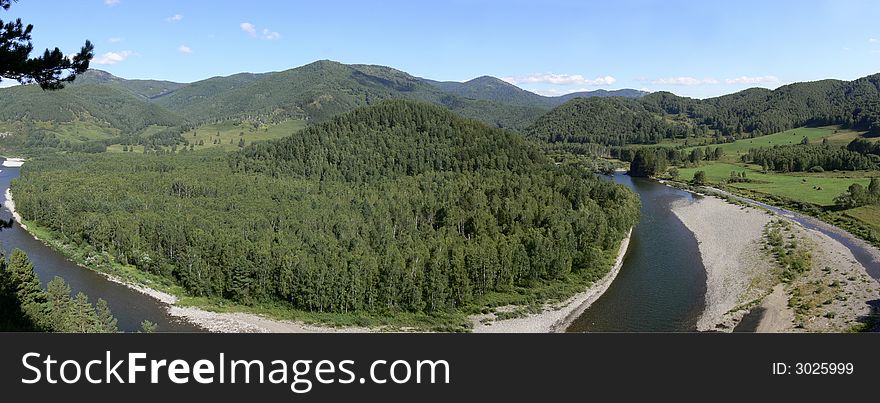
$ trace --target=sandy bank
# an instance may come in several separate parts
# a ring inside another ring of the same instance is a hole
[[[880,285],[856,259],[849,248],[822,232],[806,228],[784,215],[773,214],[759,209],[734,205],[715,197],[704,197],[693,203],[682,201],[673,206],[673,211],[695,235],[707,274],[706,308],[698,321],[698,330],[731,331],[751,306],[757,306],[763,311],[756,332],[842,332],[851,330],[872,313],[872,306],[880,297]],[[767,242],[763,234],[765,226],[774,218],[784,225],[780,226],[787,250],[793,245],[809,253],[809,266],[787,283],[782,283],[780,275],[782,270],[771,250],[763,248]],[[816,222],[814,225],[853,237],[826,223]],[[869,247],[874,256],[880,256],[880,251]]]
[[[7,159],[3,161],[2,166],[7,167],[21,167],[23,164],[25,160],[20,158],[7,158]]]
[[[632,233],[631,229],[622,241],[614,264],[610,271],[601,279],[587,289],[560,303],[554,304],[545,304],[541,313],[529,314],[523,317],[497,320],[494,314],[476,315],[470,317],[474,324],[473,332],[478,333],[539,333],[562,332],[610,287],[622,267]],[[512,306],[498,309],[502,312],[511,310]]]
[[[736,206],[714,197],[703,197],[692,203],[684,200],[677,202],[671,210],[695,235],[702,260],[706,270],[707,286],[705,301],[706,307],[696,325],[699,331],[715,330],[728,331],[733,329],[733,322],[738,322],[745,311],[739,312],[737,317],[731,311],[738,306],[762,295],[749,295],[753,280],[763,273],[768,273],[773,266],[762,252],[764,226],[772,219],[769,214],[756,209]]]
[[[850,249],[822,232],[793,225],[793,233],[799,240],[810,248],[812,264],[808,270],[785,287],[788,305],[794,310],[794,319],[795,331],[822,332],[841,332],[848,331],[872,313],[872,304],[876,305],[880,298],[880,283],[868,275],[866,270],[856,259]]]

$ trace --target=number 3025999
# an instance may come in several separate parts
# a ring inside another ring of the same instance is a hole
[[[854,373],[854,363],[830,363],[808,362],[798,362],[793,364],[778,362],[773,364],[773,369],[772,373],[775,375],[785,375],[789,374],[800,375],[849,375]]]

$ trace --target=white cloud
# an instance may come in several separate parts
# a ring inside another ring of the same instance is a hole
[[[281,34],[279,32],[273,31],[267,28],[263,28],[259,36],[261,39],[268,40],[277,40],[281,38]],[[249,35],[253,37],[258,37],[258,31],[257,27],[253,24],[249,22],[242,22],[239,26],[241,30],[245,32]]]
[[[245,32],[252,36],[256,36],[256,27],[252,24],[248,22],[243,22],[238,26]]]
[[[590,91],[590,89],[583,88],[575,89],[567,89],[550,88],[546,89],[532,89],[528,91],[544,96],[552,97],[564,95],[576,92]]]
[[[183,18],[184,17],[180,14],[176,14],[174,15],[165,19],[168,22],[178,22],[182,20]]]
[[[538,83],[560,85],[587,85],[591,86],[608,85],[614,84],[617,80],[611,76],[598,77],[594,79],[588,79],[581,75],[577,74],[572,75],[568,74],[538,73],[525,76],[513,77],[505,77],[501,79],[514,85],[523,84],[534,84]]]
[[[671,85],[692,86],[710,84],[718,84],[721,82],[719,80],[712,78],[706,78],[700,79],[692,77],[681,76],[679,77],[671,77],[655,79],[650,83],[657,85]]]
[[[871,38],[867,41],[870,43],[876,43],[880,42],[877,38]]]
[[[108,6],[114,6],[118,5],[121,1],[119,0],[104,0],[104,4]]]
[[[880,54],[880,50],[871,50],[870,53],[873,54]]]
[[[125,38],[121,37],[112,37],[108,39],[108,42],[113,43],[117,43],[121,42],[125,40]]]
[[[108,52],[94,59],[94,63],[101,65],[113,65],[121,62],[125,60],[129,57],[135,53],[125,50],[127,51],[115,52]]]
[[[273,31],[268,30],[270,29],[264,29],[263,32],[262,38],[266,40],[277,40],[281,38],[281,37],[280,33]]]
[[[177,48],[178,52],[185,54],[188,54],[192,53],[192,49],[189,47],[185,45],[181,45]]]
[[[759,76],[755,77],[743,76],[731,79],[727,79],[724,81],[728,84],[745,84],[749,85],[764,84],[777,83],[780,81],[778,77],[770,75],[771,76]]]

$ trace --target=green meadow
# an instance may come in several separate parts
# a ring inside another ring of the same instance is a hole
[[[723,161],[739,161],[740,156],[748,153],[749,149],[770,147],[778,145],[786,145],[799,144],[805,136],[810,143],[820,143],[827,137],[829,144],[844,146],[856,138],[860,137],[864,133],[842,129],[835,126],[825,126],[827,127],[805,128],[797,128],[773,134],[752,138],[738,140],[732,143],[728,143],[719,145],[709,145],[713,148],[718,147],[722,149],[724,153]],[[689,152],[693,147],[684,149]]]
[[[306,126],[306,120],[287,120],[277,124],[267,125],[255,125],[247,122],[229,121],[216,124],[206,125],[182,134],[183,138],[193,144],[196,150],[211,147],[220,147],[226,150],[237,150],[242,139],[245,146],[253,142],[280,138],[294,134]]]
[[[183,138],[193,145],[194,150],[217,148],[227,151],[238,150],[241,143],[248,145],[256,141],[276,139],[291,135],[303,129],[306,125],[305,120],[288,120],[277,124],[265,125],[256,125],[246,122],[231,121],[201,126],[182,134]],[[108,152],[123,152],[124,147],[120,144],[108,145]],[[164,128],[159,126],[151,126],[144,131],[143,135],[147,136]],[[143,146],[132,146],[134,152],[143,152]]]
[[[731,176],[731,172],[745,172],[748,179],[753,181],[749,183],[728,183],[729,187],[752,190],[763,193],[781,196],[822,206],[833,206],[834,198],[844,192],[851,184],[858,183],[867,187],[871,176],[880,176],[880,172],[836,172],[814,173],[762,173],[759,166],[740,163],[730,163],[718,162],[704,165],[694,168],[684,168],[679,170],[681,180],[692,180],[695,172],[701,170],[706,172],[707,181],[714,183],[725,183]]]

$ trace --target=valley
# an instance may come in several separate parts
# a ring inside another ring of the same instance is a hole
[[[586,92],[560,97],[542,97],[490,76],[459,83],[422,79],[390,67],[320,61],[283,72],[216,77],[188,84],[151,80],[125,80],[101,71],[88,71],[56,97],[26,85],[0,90],[0,99],[13,106],[0,114],[0,152],[29,159],[10,186],[24,225],[71,261],[161,296],[170,313],[212,331],[656,331],[731,330],[769,295],[794,301],[825,276],[855,277],[867,285],[843,305],[834,305],[837,319],[815,322],[812,299],[793,315],[804,326],[770,327],[779,331],[873,330],[875,313],[863,310],[876,291],[861,262],[827,274],[821,267],[780,281],[779,268],[750,258],[762,253],[770,219],[748,228],[712,232],[740,206],[722,202],[711,209],[689,193],[634,177],[646,176],[703,194],[715,188],[816,217],[877,245],[880,240],[880,197],[873,179],[880,175],[880,154],[873,146],[878,128],[877,75],[849,82],[826,80],[701,100],[632,90]],[[816,256],[829,256],[848,247],[798,232]],[[737,249],[722,261],[707,259],[710,241]],[[628,165],[632,181],[617,173],[612,182],[595,173],[611,171],[615,165]],[[682,213],[675,201],[689,200],[691,213]],[[815,261],[844,262],[847,258],[827,257]],[[740,284],[722,291],[717,284]]]

